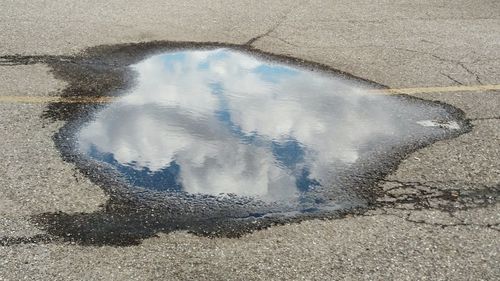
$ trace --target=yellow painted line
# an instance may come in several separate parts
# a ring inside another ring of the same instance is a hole
[[[463,86],[428,87],[412,88],[404,88],[378,89],[370,90],[370,93],[379,94],[406,94],[437,93],[467,92],[476,92],[495,91],[500,90],[500,84],[498,85],[485,85]],[[107,103],[113,101],[114,97],[78,97],[66,98],[54,96],[0,96],[0,103],[52,103],[56,102],[65,103]]]
[[[390,89],[374,90],[375,92],[379,92],[383,94],[407,94],[432,93],[438,93],[461,92],[467,91],[474,92],[479,92],[500,90],[500,85],[473,85],[471,86],[455,86],[433,87],[407,88],[394,88]]]
[[[115,98],[111,97],[85,97],[65,98],[54,96],[0,96],[0,103],[53,103],[57,102],[66,103],[106,103],[110,102]]]

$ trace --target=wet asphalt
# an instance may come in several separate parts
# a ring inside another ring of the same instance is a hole
[[[493,91],[449,92],[414,94],[419,98],[444,102],[461,110],[472,125],[471,131],[453,139],[443,140],[409,154],[390,174],[376,177],[370,192],[377,195],[372,208],[335,217],[281,223],[266,229],[229,235],[207,235],[202,231],[187,232],[185,228],[157,229],[149,211],[122,216],[125,204],[115,204],[99,185],[62,154],[60,145],[54,139],[75,112],[63,107],[41,103],[0,102],[1,157],[0,178],[0,280],[41,279],[68,280],[161,279],[284,279],[399,279],[403,280],[472,279],[494,280],[499,278],[499,210],[497,202],[500,178],[500,93]],[[499,5],[494,1],[460,1],[453,4],[428,2],[372,2],[360,3],[320,1],[294,5],[283,2],[197,3],[138,2],[125,5],[112,1],[106,4],[72,2],[39,4],[17,1],[1,11],[0,96],[57,96],[82,90],[72,87],[71,78],[88,77],[86,90],[91,94],[116,84],[112,77],[94,84],[92,76],[69,69],[66,78],[52,66],[63,58],[68,69],[79,52],[98,46],[118,46],[135,42],[168,41],[217,42],[255,48],[264,52],[316,63],[389,87],[431,87],[458,85],[500,84],[498,39],[500,35]]]

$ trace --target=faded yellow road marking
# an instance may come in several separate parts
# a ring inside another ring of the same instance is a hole
[[[382,94],[406,94],[437,93],[470,92],[480,92],[500,90],[500,85],[476,85],[472,86],[456,86],[434,87],[404,88],[380,89],[370,90],[371,93]],[[0,96],[0,103],[51,103],[55,102],[68,103],[105,103],[113,101],[114,97],[78,97],[66,98],[54,96]]]
[[[464,86],[456,86],[434,87],[430,87],[408,88],[397,88],[378,90],[374,90],[386,94],[409,94],[430,93],[438,93],[461,92],[467,91],[474,92],[480,92],[489,91],[500,90],[500,85],[476,85],[468,86],[462,85]]]
[[[82,97],[66,98],[54,96],[0,96],[0,103],[52,103],[56,102],[67,103],[106,103],[110,102],[115,98],[111,97]]]

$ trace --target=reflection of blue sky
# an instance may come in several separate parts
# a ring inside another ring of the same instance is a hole
[[[183,64],[183,63],[186,59],[186,54],[181,52],[177,53],[175,53],[167,55],[161,57],[161,59],[165,68],[165,72],[167,73],[173,71],[175,67]]]
[[[88,155],[96,160],[108,163],[112,165],[123,175],[125,179],[133,185],[160,191],[182,191],[182,185],[179,181],[180,166],[174,161],[173,161],[161,169],[153,172],[147,167],[136,168],[133,163],[121,163],[117,161],[112,153],[107,153],[99,151],[95,146],[91,146],[91,148],[88,152]]]
[[[299,75],[298,71],[292,69],[288,67],[283,66],[269,65],[261,65],[253,70],[262,80],[275,83],[282,79],[288,79],[295,75]]]
[[[210,66],[209,58],[210,59],[217,60],[221,60],[226,59],[229,57],[228,53],[223,51],[217,51],[210,54],[209,54],[206,60],[203,60],[198,63],[198,69],[201,70],[209,70]],[[168,56],[172,54],[168,54],[164,56]]]
[[[244,133],[238,125],[234,123],[231,117],[231,112],[224,87],[221,83],[215,82],[210,82],[209,85],[212,94],[217,97],[219,103],[219,107],[214,114],[240,142],[248,145],[265,147],[271,150],[279,166],[290,171],[295,176],[297,185],[300,191],[307,191],[310,186],[318,185],[317,181],[308,178],[309,174],[307,167],[299,167],[299,163],[304,161],[304,153],[303,148],[295,139],[289,139],[282,142],[276,140],[272,140],[260,135],[256,132]],[[113,158],[113,154],[108,153],[106,154],[98,152],[93,145],[89,156],[116,166],[119,171],[125,175],[128,181],[135,185],[156,190],[180,190],[179,173],[180,167],[176,164],[172,169],[172,162],[160,170],[156,171],[151,171],[146,167],[139,170],[136,169],[128,163],[121,164]],[[288,67],[272,65],[261,65],[251,71],[258,74],[260,79],[273,83],[277,83],[277,81],[297,74],[298,72]],[[185,62],[187,58],[186,53],[174,53],[161,56],[164,67],[165,74],[167,75],[177,66],[182,66]],[[225,52],[217,52],[207,57],[216,60],[227,59],[229,55]],[[210,63],[207,59],[198,63],[198,69],[203,70],[209,70]],[[170,187],[165,189],[164,184]]]
[[[212,92],[219,100],[220,107],[215,113],[218,119],[228,128],[230,132],[242,142],[248,145],[263,146],[271,150],[279,166],[285,169],[289,169],[295,178],[297,187],[300,191],[304,192],[315,186],[319,185],[318,181],[309,178],[310,172],[306,166],[300,167],[299,163],[304,163],[304,148],[298,141],[292,138],[283,141],[273,140],[261,135],[256,132],[244,133],[238,125],[234,123],[231,117],[231,111],[229,105],[223,86],[219,83],[211,83],[210,86]],[[276,77],[285,78],[289,75],[293,75],[297,72],[284,67],[263,66],[256,68],[255,72],[261,75],[269,74],[271,79],[267,81],[277,81]]]
[[[81,129],[79,142],[81,149],[90,156],[113,165],[134,185],[160,190],[182,190],[187,192],[213,194],[230,193],[275,198],[292,197],[324,182],[332,163],[350,163],[356,161],[358,155],[356,147],[366,142],[371,135],[392,132],[394,127],[388,121],[387,108],[367,103],[356,87],[340,79],[322,77],[308,71],[263,61],[242,53],[219,49],[208,51],[186,51],[154,56],[131,67],[138,73],[138,83],[131,91],[96,115],[96,119]],[[349,109],[363,105],[363,113],[357,113]]]

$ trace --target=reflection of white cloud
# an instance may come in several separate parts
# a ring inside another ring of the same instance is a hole
[[[183,52],[183,57],[155,56],[132,66],[138,74],[137,85],[125,96],[97,114],[96,119],[81,130],[79,139],[82,151],[87,151],[92,144],[102,152],[112,153],[118,162],[124,164],[134,163],[137,168],[147,167],[156,172],[174,160],[181,166],[180,179],[186,191],[196,193],[234,193],[246,195],[266,195],[272,198],[285,196],[292,197],[296,194],[295,179],[289,172],[279,167],[269,148],[245,144],[222,122],[214,114],[224,108],[229,108],[232,122],[241,128],[243,135],[255,133],[271,140],[295,139],[307,148],[306,165],[310,167],[312,177],[322,180],[330,165],[337,160],[347,163],[355,162],[358,157],[357,147],[367,142],[372,136],[394,131],[387,109],[376,103],[366,103],[381,98],[365,96],[359,88],[345,81],[302,70],[271,80],[259,73],[259,68],[269,64],[241,53],[223,50]],[[214,83],[224,91],[218,95],[214,91]]]
[[[168,114],[161,115],[164,109],[155,106],[145,105],[141,107],[114,104],[98,114],[97,120],[81,130],[80,135],[80,148],[84,151],[88,151],[91,145],[96,146],[100,151],[113,153],[116,160],[121,164],[133,163],[138,168],[148,167],[151,171],[158,171],[174,160],[181,166],[181,182],[187,192],[216,194],[223,193],[235,193],[243,195],[266,195],[270,200],[275,196],[280,198],[293,196],[295,192],[294,178],[275,165],[271,153],[262,148],[258,148],[241,144],[235,139],[213,118],[206,119],[203,124],[197,124],[198,119],[184,118],[176,113],[176,109],[171,109]]]

